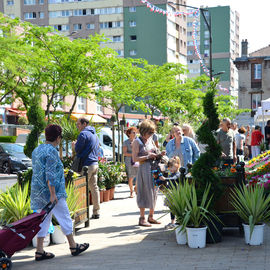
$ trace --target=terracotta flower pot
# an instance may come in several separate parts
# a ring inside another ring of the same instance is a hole
[[[103,197],[103,202],[108,202],[110,199],[110,190],[104,190]]]
[[[113,200],[114,199],[115,187],[112,187],[110,190],[110,200]]]
[[[105,190],[101,190],[99,191],[100,193],[100,203],[103,203],[104,191]]]

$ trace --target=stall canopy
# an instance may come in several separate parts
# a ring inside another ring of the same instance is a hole
[[[107,123],[107,120],[100,116],[95,114],[80,114],[74,113],[72,114],[71,115],[71,119],[76,120],[80,118],[85,118],[91,122],[94,123]]]
[[[264,132],[265,122],[266,121],[270,120],[270,98],[269,98],[265,100],[262,100],[261,105],[261,107],[258,107],[256,114],[254,116],[254,121],[258,123],[258,122],[262,122],[263,127],[262,131],[265,136]]]

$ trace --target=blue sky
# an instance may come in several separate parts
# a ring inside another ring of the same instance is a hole
[[[250,0],[187,0],[187,5],[199,7],[202,5],[211,7],[212,6],[221,6],[230,5],[233,9],[238,11],[240,15],[240,41],[243,39],[248,39],[249,45],[249,52],[252,52],[266,46],[270,45],[270,32],[269,28],[270,24],[270,0],[256,0],[258,1]]]

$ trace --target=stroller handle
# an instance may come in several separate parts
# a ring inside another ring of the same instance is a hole
[[[54,202],[50,202],[46,205],[44,207],[42,210],[46,212],[47,216],[49,214],[57,203],[55,200]]]

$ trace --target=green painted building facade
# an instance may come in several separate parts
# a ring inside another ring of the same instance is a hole
[[[161,65],[167,62],[167,26],[166,24],[167,20],[166,16],[163,16],[149,11],[149,9],[144,6],[136,6],[136,12],[130,12],[129,7],[124,7],[124,57],[144,58],[151,64]],[[166,9],[166,5],[159,5],[160,8]]]
[[[239,18],[238,13],[231,10],[230,6],[218,6],[207,8],[209,11],[209,13],[205,11],[206,19],[209,19],[209,15],[211,15],[212,44],[212,66],[213,74],[219,73],[224,71],[225,73],[220,76],[220,84],[224,87],[230,90],[230,94],[234,95],[237,90],[238,86],[237,70],[235,68],[233,62],[235,58],[239,56]],[[204,20],[203,16],[200,16],[200,48],[201,54],[206,59],[206,65],[209,69],[209,55],[210,49],[209,36],[209,32]],[[203,75],[203,71],[201,68],[201,72]]]

